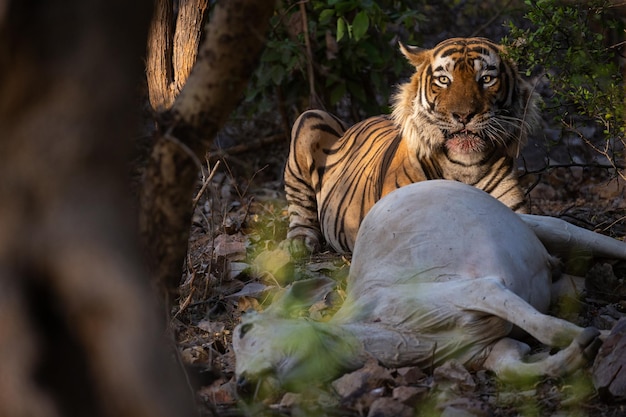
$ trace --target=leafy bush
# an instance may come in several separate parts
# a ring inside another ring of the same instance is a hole
[[[258,105],[260,110],[274,109],[276,104],[268,99],[278,95],[283,112],[295,105],[297,112],[318,102],[328,109],[340,113],[345,117],[357,120],[367,115],[378,114],[387,110],[389,96],[401,73],[408,68],[399,56],[397,43],[399,39],[411,43],[419,44],[422,40],[417,38],[419,24],[426,17],[421,13],[423,2],[419,0],[310,0],[302,4],[295,0],[284,0],[272,19],[267,47],[248,91],[247,100]]]
[[[624,23],[608,0],[592,0],[584,3],[552,0],[525,0],[528,10],[526,17],[531,24],[532,28],[522,29],[510,22],[510,36],[504,40],[511,46],[510,54],[529,75],[534,72],[543,72],[549,81],[554,94],[546,99],[546,108],[554,111],[563,126],[572,126],[570,119],[574,112],[600,123],[608,144],[619,140],[624,145],[624,92],[617,57],[619,46],[617,39],[623,38]],[[612,154],[612,147],[599,149],[611,159],[619,156]]]

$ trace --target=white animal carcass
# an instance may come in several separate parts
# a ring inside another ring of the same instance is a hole
[[[348,279],[346,300],[331,320],[325,323],[286,317],[278,304],[262,314],[246,314],[233,334],[238,384],[246,385],[265,377],[276,377],[281,385],[298,389],[316,380],[327,380],[361,366],[372,356],[388,368],[415,365],[428,368],[454,358],[468,366],[489,368],[503,380],[544,375],[561,376],[579,368],[597,352],[600,332],[593,328],[584,329],[564,320],[545,314],[550,302],[553,265],[558,261],[545,249],[589,251],[595,255],[626,259],[626,243],[579,228],[558,219],[516,214],[485,192],[458,182],[433,180],[402,187],[380,200],[367,215],[358,232]],[[561,348],[556,354],[531,362],[523,360],[530,347],[510,336],[516,325],[545,345]]]

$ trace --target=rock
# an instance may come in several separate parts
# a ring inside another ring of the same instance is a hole
[[[593,383],[598,392],[603,399],[609,401],[618,401],[626,399],[626,318],[622,318],[616,325],[609,336],[604,342],[597,355],[592,370],[592,377]]]
[[[475,390],[476,385],[474,379],[462,364],[455,360],[446,361],[442,366],[435,368],[433,375],[436,383],[440,389],[445,389],[459,393],[472,392]]]
[[[416,406],[418,402],[424,398],[428,394],[428,389],[425,387],[399,386],[394,388],[392,394],[392,398],[408,406],[412,407]]]
[[[397,374],[396,381],[397,385],[409,385],[416,384],[425,379],[428,376],[418,367],[403,367],[396,370]]]
[[[344,398],[368,392],[378,387],[387,382],[394,381],[387,369],[377,364],[376,360],[371,360],[365,364],[365,366],[353,372],[344,375],[333,382],[332,385],[338,395]]]
[[[460,397],[444,403],[437,404],[437,407],[443,410],[442,414],[451,417],[463,417],[467,416],[482,417],[486,417],[492,415],[487,404],[478,399],[472,398],[464,398]]]
[[[441,417],[477,417],[477,415],[466,410],[457,408],[455,407],[449,406],[445,408],[441,414]]]
[[[413,408],[406,405],[394,399],[387,397],[382,397],[374,401],[371,405],[367,417],[410,417],[414,416]]]

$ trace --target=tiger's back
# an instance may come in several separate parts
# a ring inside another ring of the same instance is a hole
[[[486,55],[495,61],[493,49],[486,51],[483,38],[470,38],[448,43],[448,49],[437,47],[425,56],[425,52],[402,50],[418,69],[411,82],[403,85],[395,99],[393,116],[375,116],[346,129],[343,122],[326,112],[315,110],[304,112],[294,124],[290,153],[285,172],[285,189],[289,205],[290,225],[286,241],[305,246],[308,251],[318,251],[324,238],[337,252],[351,252],[359,225],[371,207],[383,196],[397,188],[419,181],[433,179],[451,179],[473,185],[491,194],[516,211],[525,212],[524,196],[514,172],[514,154],[521,144],[526,129],[520,113],[527,110],[518,108],[532,98],[530,92],[520,90],[517,73],[508,67],[497,71],[499,84],[490,83],[489,88],[475,88],[472,70],[485,67],[478,72],[483,79],[489,78],[485,74],[493,74],[493,62],[481,60]],[[437,54],[449,57],[455,53],[467,62],[462,71],[450,64],[438,81],[448,77],[458,83],[447,91],[441,85],[428,86],[429,64],[443,62],[436,59]],[[498,100],[504,103],[505,110],[501,117],[492,109],[498,105]],[[494,91],[496,86],[510,91]],[[479,103],[468,106],[469,100]]]
[[[326,120],[330,115],[320,111],[310,111],[303,114],[295,124],[294,132],[300,126],[318,131],[312,134],[294,136],[293,141],[297,149],[303,149],[302,153],[312,153],[311,165],[303,164],[304,170],[300,169],[291,158],[285,170],[285,179],[287,194],[290,201],[294,201],[294,194],[302,194],[302,184],[310,185],[309,193],[313,193],[315,197],[306,199],[308,206],[316,209],[306,213],[304,225],[316,224],[319,217],[319,230],[290,227],[289,239],[301,236],[302,232],[308,233],[313,239],[323,236],[334,249],[343,252],[342,248],[352,248],[356,234],[361,221],[371,206],[385,194],[398,187],[426,179],[423,173],[415,169],[403,170],[403,158],[395,158],[402,142],[399,132],[388,116],[373,117],[355,125],[340,136],[318,127],[305,126],[315,119]],[[387,175],[390,170],[398,170],[400,175]],[[402,166],[394,166],[394,162],[400,162]]]

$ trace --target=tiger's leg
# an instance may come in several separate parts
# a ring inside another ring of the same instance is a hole
[[[325,162],[325,156],[323,149],[332,145],[343,135],[347,127],[341,120],[326,112],[319,110],[309,110],[300,115],[294,124],[291,134],[290,150],[285,170],[284,177],[286,196],[288,204],[289,224],[287,239],[282,245],[290,251],[293,256],[302,256],[308,252],[316,252],[320,250],[323,239],[319,225],[317,193],[320,188],[321,179],[319,167],[323,167]]]

